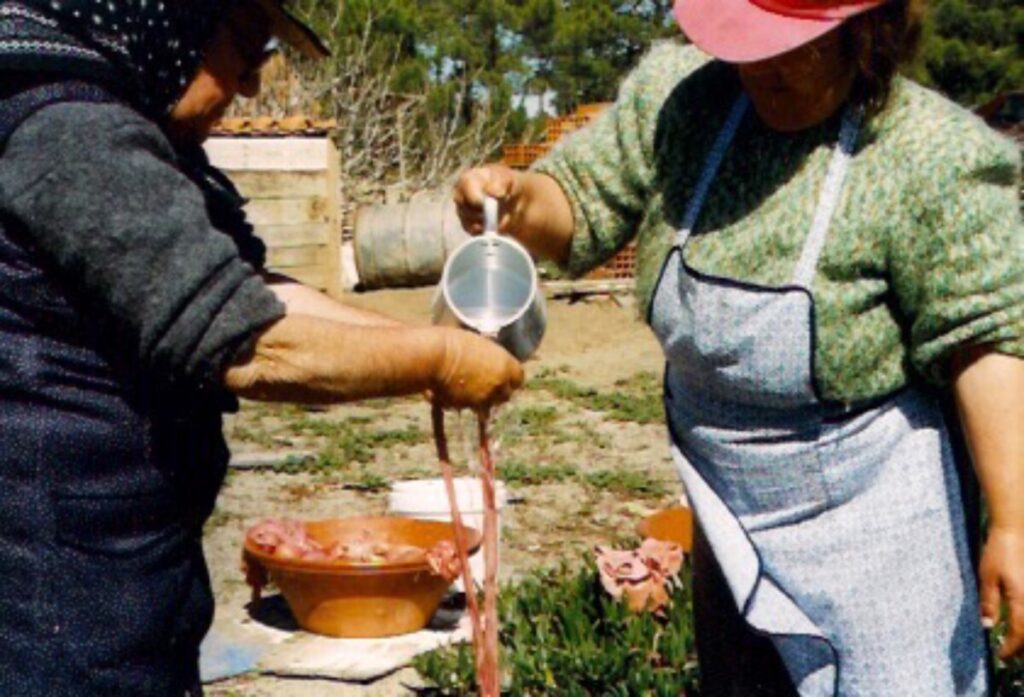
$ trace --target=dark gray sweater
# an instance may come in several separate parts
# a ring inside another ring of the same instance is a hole
[[[284,315],[284,308],[256,273],[262,265],[263,247],[249,229],[225,231],[214,226],[202,191],[182,170],[182,161],[160,129],[132,110],[117,104],[68,103],[45,107],[16,129],[0,159],[0,213],[46,262],[63,286],[73,290],[99,326],[114,332],[125,353],[142,368],[171,382],[217,383],[228,362],[251,345],[258,330]]]

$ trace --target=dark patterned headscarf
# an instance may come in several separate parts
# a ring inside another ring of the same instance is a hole
[[[156,118],[166,115],[180,98],[202,61],[204,49],[213,37],[221,20],[236,0],[0,0],[0,83],[5,73],[41,73],[103,82],[117,89],[140,110]]]

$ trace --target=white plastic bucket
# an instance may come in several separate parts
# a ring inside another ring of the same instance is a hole
[[[440,521],[451,521],[451,514],[444,480],[440,478],[397,482],[392,485],[388,498],[388,514],[401,517]],[[478,478],[467,478],[454,479],[457,502],[464,525],[483,532],[484,511],[482,485]],[[499,559],[502,523],[502,512],[507,502],[507,492],[503,482],[495,481],[495,495],[498,524]],[[470,557],[470,566],[476,583],[482,586],[485,569],[482,549]],[[454,584],[460,590],[464,589],[461,579]]]

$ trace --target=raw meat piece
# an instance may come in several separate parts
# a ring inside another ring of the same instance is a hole
[[[449,582],[453,582],[462,574],[462,565],[455,544],[449,541],[442,541],[427,553],[427,561],[433,573],[444,578]]]
[[[283,556],[293,558],[313,549],[317,549],[321,546],[309,537],[303,525],[297,521],[268,519],[250,528],[247,536],[259,549],[275,555],[283,547]]]
[[[669,603],[669,590],[673,583],[677,582],[683,559],[682,548],[675,544],[647,538],[637,550],[616,550],[600,546],[594,548],[602,585],[611,596],[617,599],[625,599],[631,611],[661,613]]]

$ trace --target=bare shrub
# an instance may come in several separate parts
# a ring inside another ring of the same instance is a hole
[[[289,56],[275,58],[264,71],[264,88],[259,97],[236,104],[231,116],[283,116],[301,113],[336,121],[335,139],[340,152],[341,195],[345,208],[382,199],[387,189],[403,197],[420,190],[444,187],[464,167],[492,156],[505,138],[509,113],[494,114],[487,93],[478,87],[478,75],[454,76],[443,85],[428,84],[416,92],[399,92],[394,87],[401,59],[397,48],[388,47],[375,30],[377,17],[369,16],[358,33],[335,43],[332,58],[317,64],[291,60]],[[345,6],[340,3],[334,21],[339,22]],[[469,110],[465,102],[472,94],[473,102]]]

